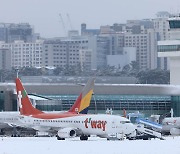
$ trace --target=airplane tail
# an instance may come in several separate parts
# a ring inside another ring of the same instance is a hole
[[[31,115],[43,113],[43,112],[33,107],[31,102],[27,94],[27,93],[24,88],[22,84],[20,79],[18,78],[16,78],[16,83],[17,99],[20,110],[20,114],[25,115]]]
[[[88,108],[90,105],[91,98],[93,93],[95,78],[94,76],[94,78],[90,78],[80,94],[76,100],[73,106],[72,106],[68,112],[74,112],[78,113],[76,112],[83,114],[87,114],[88,110]]]

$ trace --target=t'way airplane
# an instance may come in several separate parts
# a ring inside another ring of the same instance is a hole
[[[23,86],[20,79],[16,78],[16,87],[18,98],[18,104],[19,102],[21,116],[19,120],[28,127],[31,127],[35,129],[43,128],[51,130],[52,129],[57,131],[57,140],[64,140],[65,138],[69,138],[79,136],[81,140],[87,140],[89,135],[95,135],[109,139],[113,137],[120,139],[124,135],[135,135],[136,131],[135,130],[135,126],[127,119],[123,117],[112,115],[98,115],[82,114],[87,112],[87,103],[79,103],[84,100],[91,98],[93,91],[90,85],[85,87],[86,91],[85,89],[80,95],[75,103],[69,111],[62,113],[45,113],[33,107]],[[80,111],[76,110],[78,105],[79,110]]]
[[[90,105],[90,101],[92,96],[94,85],[95,78],[90,78],[85,86],[77,99],[73,105],[67,113],[80,113],[87,114],[89,105]],[[24,108],[20,112],[0,112],[0,129],[6,128],[9,127],[18,127],[16,126],[23,127],[28,127],[27,124],[22,123],[19,119],[20,115],[29,115],[30,112],[36,112],[37,110],[32,108],[31,105]],[[45,131],[49,131],[49,127],[39,126],[38,127],[34,126],[35,129],[41,131],[39,132]],[[18,98],[22,97],[22,96],[21,91],[17,98],[19,99],[18,104],[18,106],[21,106],[21,99]],[[21,83],[19,84],[17,83],[21,81],[18,78],[16,84],[17,85],[21,85]],[[18,87],[21,88],[23,87]]]

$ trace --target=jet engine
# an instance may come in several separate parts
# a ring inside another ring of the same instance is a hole
[[[60,129],[57,134],[60,138],[69,138],[77,136],[76,135],[76,130],[73,128],[62,128],[64,129]]]
[[[180,135],[180,129],[176,128],[171,128],[170,130],[170,134],[173,135]]]

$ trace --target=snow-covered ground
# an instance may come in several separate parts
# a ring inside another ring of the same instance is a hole
[[[18,138],[6,137],[0,137],[0,154],[34,154],[38,153],[43,154],[180,154],[180,137],[166,137],[166,140],[153,139],[151,140],[137,140],[131,141],[127,140],[121,141],[108,141],[105,139],[101,139],[96,137],[92,137],[87,141],[81,141],[77,138],[70,139],[63,141],[59,141],[54,137],[22,137]]]

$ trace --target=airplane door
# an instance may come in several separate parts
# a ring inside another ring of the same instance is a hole
[[[114,119],[112,122],[111,129],[112,127],[112,130],[114,133],[117,132],[117,121]]]
[[[111,124],[111,128],[110,126],[111,130],[108,135],[110,136],[108,137],[117,138],[119,138],[117,139],[122,138],[122,135],[120,136],[122,129],[119,128],[122,127],[119,122],[115,119],[113,120],[112,120]]]
[[[122,133],[124,129],[124,125],[119,121],[117,123],[117,131],[118,133]]]
[[[111,127],[112,125],[112,129],[115,129],[115,120],[113,120],[112,123]]]

